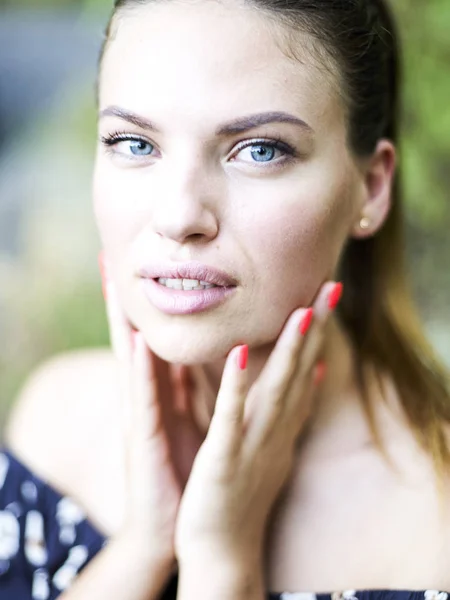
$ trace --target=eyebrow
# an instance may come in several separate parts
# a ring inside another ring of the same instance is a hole
[[[245,132],[258,126],[273,123],[288,123],[296,125],[300,127],[310,134],[314,133],[314,130],[303,120],[288,113],[280,111],[273,111],[250,115],[233,120],[218,127],[215,132],[216,136],[227,136],[234,135]],[[110,116],[119,118],[144,129],[157,133],[161,133],[155,123],[148,119],[117,106],[110,106],[100,112],[100,117],[105,117]]]

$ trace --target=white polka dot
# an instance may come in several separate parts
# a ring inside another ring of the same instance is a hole
[[[89,556],[87,547],[82,544],[71,549],[67,560],[54,575],[52,580],[55,587],[61,591],[65,590],[69,587],[76,576],[81,566],[85,563]]]
[[[68,523],[77,524],[85,518],[85,514],[83,510],[69,497],[65,497],[58,502],[56,509],[56,514],[57,520],[61,523],[67,524]]]
[[[21,486],[21,493],[23,498],[28,502],[33,504],[37,502],[38,496],[38,491],[36,485],[31,481],[24,481]]]
[[[32,587],[32,596],[33,600],[47,600],[50,596],[49,576],[46,570],[42,569],[39,569],[34,572]]]
[[[76,568],[70,565],[63,565],[55,574],[52,580],[54,585],[58,590],[62,591],[67,589],[72,583],[74,579],[77,574]]]
[[[83,545],[80,545],[73,547],[69,553],[69,560],[78,567],[81,567],[86,561],[89,555],[87,547]]]
[[[59,532],[59,538],[60,542],[64,545],[71,546],[74,544],[76,537],[76,531],[74,527],[70,525],[68,526],[62,526]]]
[[[20,537],[20,527],[17,519],[10,511],[0,511],[0,560],[8,560],[19,552]]]
[[[64,497],[58,503],[56,509],[56,518],[59,524],[60,529],[59,534],[59,539],[62,544],[69,546],[74,545],[76,538],[76,526],[85,519],[85,514],[81,508],[69,497]]]
[[[44,517],[40,512],[33,510],[27,513],[24,536],[24,553],[29,563],[35,566],[43,566],[48,561],[48,554],[44,537]]]
[[[16,518],[18,518],[23,515],[23,511],[22,507],[19,502],[12,502],[6,506],[5,509],[12,513]]]

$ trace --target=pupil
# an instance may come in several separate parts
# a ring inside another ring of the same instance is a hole
[[[261,162],[261,158],[263,161],[267,161],[272,159],[274,155],[275,149],[267,146],[260,145],[255,147],[258,149],[252,151],[253,156],[255,160]]]
[[[135,141],[132,143],[131,150],[132,152],[137,154],[138,153],[144,153],[149,149],[149,145],[147,142],[143,141]]]

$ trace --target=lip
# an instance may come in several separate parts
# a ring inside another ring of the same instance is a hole
[[[198,313],[218,306],[224,302],[229,296],[235,292],[237,288],[233,286],[211,288],[202,290],[177,290],[166,287],[153,278],[145,277],[141,279],[141,285],[143,292],[149,301],[158,309],[166,314],[173,315],[182,315]],[[201,281],[207,281],[205,278]]]
[[[142,267],[138,272],[138,275],[143,278],[155,280],[161,278],[192,279],[217,285],[226,288],[236,286],[237,282],[234,278],[225,272],[214,267],[197,262],[178,263],[163,263],[161,262]]]

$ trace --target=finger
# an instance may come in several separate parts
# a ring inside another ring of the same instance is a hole
[[[313,322],[313,310],[301,308],[294,311],[289,318],[276,343],[274,349],[268,359],[256,383],[251,389],[250,396],[245,413],[245,420],[247,424],[247,438],[250,445],[260,443],[272,429],[275,423],[281,416],[284,409],[285,399],[290,383],[297,367],[297,355],[304,343],[308,328],[304,325]]]
[[[327,282],[321,288],[313,305],[315,317],[308,334],[305,339],[301,352],[297,353],[294,376],[291,378],[285,401],[286,411],[286,420],[295,417],[298,413],[303,414],[303,395],[302,390],[311,371],[318,361],[323,350],[327,324],[339,298],[339,294],[342,293],[342,285],[335,282]]]
[[[132,370],[132,396],[131,400],[132,412],[132,427],[133,435],[139,431],[142,439],[147,442],[153,438],[161,426],[161,413],[158,395],[158,383],[152,354],[141,332],[136,332],[134,336],[134,346]]]
[[[285,426],[289,428],[289,424],[302,423],[306,420],[309,408],[305,394],[312,373],[316,372],[316,368],[323,352],[326,330],[329,319],[337,304],[342,293],[342,285],[335,282],[329,282],[323,285],[314,303],[316,318],[312,326],[301,353],[298,357],[298,364],[286,398]]]
[[[133,382],[136,376],[133,361],[134,332],[122,308],[120,301],[116,284],[110,275],[111,271],[107,260],[103,253],[100,259],[102,267],[103,284],[110,338],[112,350],[118,362],[118,375],[121,398],[122,427],[124,439],[126,444],[133,433],[137,420],[135,413],[136,405],[134,399]]]
[[[213,415],[206,439],[206,443],[211,447],[215,448],[218,456],[224,458],[233,456],[239,449],[243,438],[243,420],[246,397],[247,377],[246,365],[248,354],[248,346],[237,346],[229,353],[225,365]]]
[[[330,317],[339,302],[343,290],[342,283],[331,281],[324,284],[321,288],[314,302],[313,306],[315,318],[312,324],[301,353],[297,358],[298,364],[300,371],[299,376],[304,375],[317,362],[319,353],[322,348],[326,332],[326,328]]]
[[[316,386],[320,386],[325,378],[326,376],[327,370],[327,366],[324,360],[320,360],[316,365],[314,368],[313,375],[313,381],[315,385]]]
[[[251,414],[249,414],[248,443],[254,449],[259,445],[267,443],[271,436],[278,433],[278,427],[285,426],[289,419],[296,415],[303,400],[302,387],[315,361],[323,343],[325,325],[337,298],[336,289],[336,282],[327,282],[320,290],[312,309],[314,318],[310,320],[310,329],[301,326],[308,314],[307,309],[299,309],[292,314],[278,340],[273,351],[252,391],[252,397],[249,403]],[[330,294],[333,302],[330,304]]]
[[[110,280],[105,280],[105,286],[107,294],[106,299],[107,318],[108,322],[111,345],[114,355],[118,362],[118,374],[121,397],[122,424],[125,436],[130,432],[132,415],[130,414],[132,401],[131,387],[132,373],[132,364],[133,346],[132,335],[133,331],[126,318],[122,310],[114,282]]]
[[[134,335],[134,346],[131,371],[130,399],[130,425],[125,442],[126,472],[127,490],[138,507],[143,510],[149,510],[149,498],[154,492],[153,485],[148,477],[162,464],[171,461],[170,448],[165,430],[163,426],[158,393],[157,375],[154,367],[153,354],[149,348],[142,333],[137,331]]]
[[[110,337],[111,345],[116,358],[122,363],[131,364],[132,352],[132,338],[131,340],[132,329],[121,307],[115,283],[112,279],[106,278],[104,283],[106,308]]]

